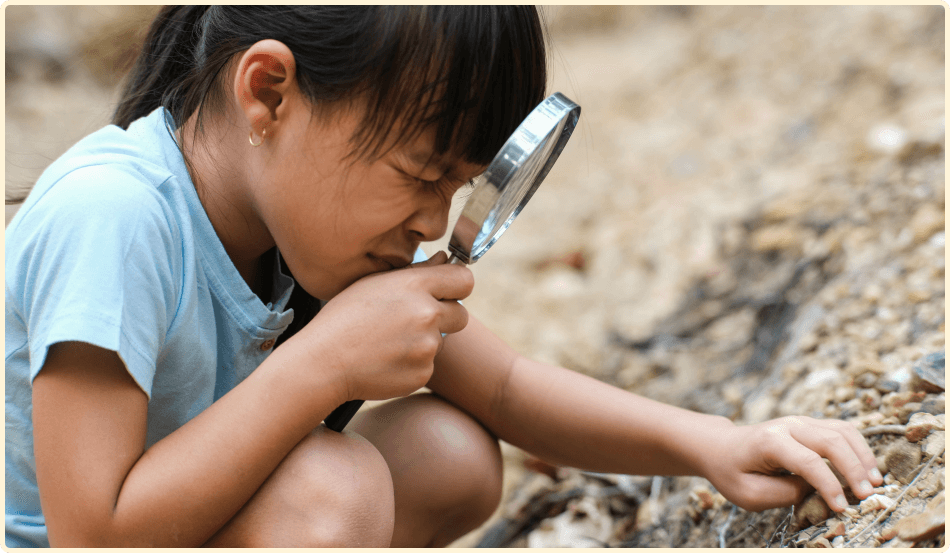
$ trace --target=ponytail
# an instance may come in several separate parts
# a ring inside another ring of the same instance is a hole
[[[178,117],[183,104],[181,92],[194,73],[202,33],[200,22],[210,6],[180,5],[163,7],[152,24],[145,41],[143,48],[126,80],[119,104],[113,116],[112,123],[126,129],[130,123],[163,105]]]

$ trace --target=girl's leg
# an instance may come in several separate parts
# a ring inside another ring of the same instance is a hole
[[[493,513],[500,500],[502,488],[502,460],[497,440],[469,415],[448,402],[431,394],[417,394],[359,412],[347,428],[367,438],[384,457],[391,471],[395,495],[395,524],[392,547],[444,546],[477,527]]]
[[[387,547],[392,539],[394,516],[393,484],[387,464],[375,447],[362,437],[348,430],[342,433],[333,432],[321,426],[301,441],[281,463],[246,505],[207,543],[205,547]]]

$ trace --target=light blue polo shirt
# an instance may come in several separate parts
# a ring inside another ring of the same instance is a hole
[[[295,283],[275,266],[273,303],[263,303],[249,288],[229,258],[201,204],[169,128],[172,122],[161,108],[132,124],[127,131],[111,125],[85,138],[48,167],[5,232],[5,249],[6,545],[12,547],[49,545],[37,488],[33,453],[31,383],[44,363],[50,345],[63,341],[83,341],[118,353],[132,377],[148,397],[147,448],[187,422],[247,377],[271,353],[267,346],[285,330],[294,317],[285,307]]]

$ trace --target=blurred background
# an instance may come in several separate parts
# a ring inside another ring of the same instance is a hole
[[[944,345],[945,10],[936,6],[661,6],[544,7],[550,33],[551,91],[560,91],[583,106],[579,127],[553,171],[496,249],[472,267],[478,284],[466,307],[524,355],[570,368],[657,399],[750,422],[792,411],[822,414],[836,404],[832,392],[859,363],[874,362],[884,376]],[[156,7],[116,6],[6,6],[6,197],[26,192],[43,168],[80,138],[107,123],[114,106],[117,84],[130,66]],[[506,446],[509,490],[520,480],[525,458]],[[789,337],[820,343],[788,349]],[[829,396],[814,392],[815,383],[827,385]],[[426,247],[430,253],[445,247],[445,240]],[[786,391],[807,380],[799,394]],[[7,222],[17,206],[7,206]]]

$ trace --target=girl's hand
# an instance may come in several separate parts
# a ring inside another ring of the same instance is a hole
[[[345,391],[345,399],[379,400],[408,395],[424,386],[432,376],[434,356],[442,349],[443,340],[442,333],[454,333],[463,329],[468,321],[468,313],[457,300],[467,297],[473,289],[474,281],[471,271],[463,266],[445,264],[447,258],[445,252],[439,252],[427,261],[401,269],[370,275],[357,281],[328,302],[309,325],[292,340],[304,344],[317,365],[329,368]]]
[[[872,487],[883,483],[875,458],[862,435],[853,425],[841,420],[820,420],[799,416],[792,416],[748,426],[737,426],[724,431],[717,450],[708,460],[707,479],[730,501],[746,510],[756,511],[799,503],[814,487],[833,511],[842,512],[848,505],[841,485],[825,459],[843,476],[856,496],[863,499],[872,494]]]

